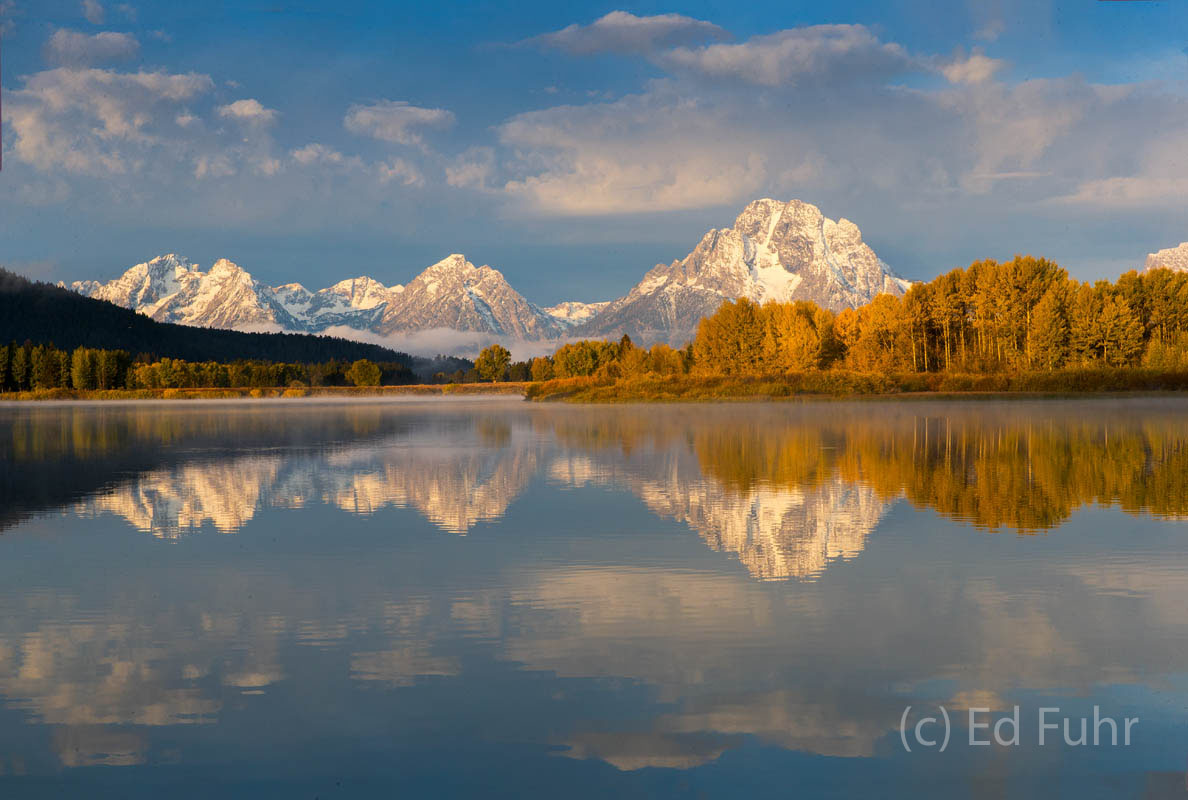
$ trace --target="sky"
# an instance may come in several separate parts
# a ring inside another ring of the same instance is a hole
[[[856,223],[875,252],[905,278],[926,279],[971,261],[1027,253],[1054,259],[1080,280],[1110,278],[1141,265],[1146,254],[1188,240],[1188,1],[861,0],[654,4],[438,2],[105,2],[101,0],[0,0],[4,167],[0,173],[0,265],[44,280],[111,279],[133,264],[173,251],[204,266],[226,256],[267,284],[300,281],[313,290],[359,274],[401,284],[452,252],[497,268],[531,301],[600,300],[622,296],[653,264],[683,258],[707,230],[726,226],[754,198],[800,199]]]

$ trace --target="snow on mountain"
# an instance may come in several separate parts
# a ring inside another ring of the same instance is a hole
[[[1188,242],[1180,244],[1176,247],[1164,249],[1148,255],[1145,264],[1145,270],[1150,270],[1162,268],[1188,272]]]
[[[297,282],[268,287],[233,262],[221,258],[206,272],[179,255],[167,254],[137,265],[107,284],[91,280],[72,283],[74,291],[139,311],[157,320],[207,327],[320,333],[327,330],[385,336],[445,330],[518,340],[543,341],[571,336],[616,337],[626,332],[641,342],[666,341],[679,345],[692,336],[701,317],[713,313],[724,299],[809,300],[834,310],[862,305],[883,291],[901,295],[910,284],[893,273],[863,241],[858,227],[847,220],[832,221],[809,203],[763,199],[748,204],[731,227],[709,231],[685,259],[655,266],[627,295],[611,302],[565,302],[546,308],[537,307],[520,294],[491,266],[477,267],[456,253],[433,265],[405,285],[388,286],[362,275],[313,292]],[[1149,257],[1175,256],[1174,264],[1188,264],[1188,245]]]
[[[552,306],[542,309],[566,326],[574,326],[586,322],[609,305],[610,301],[586,303],[578,301],[565,301]]]
[[[500,272],[488,266],[476,267],[460,254],[452,254],[445,259],[429,267],[405,286],[384,311],[378,323],[378,332],[384,335],[441,328],[461,331],[490,333],[528,340],[550,339],[562,332],[561,322],[531,303],[511,287]]]
[[[73,289],[92,297],[130,308],[140,308],[149,306],[178,291],[194,269],[188,260],[173,254],[156,257],[148,262],[139,264],[129,269],[119,278],[105,284],[92,280],[76,282],[72,285]]]
[[[534,340],[558,337],[568,324],[523,299],[507,282],[500,272],[488,266],[476,267],[456,253],[426,269],[406,286],[387,286],[366,276],[341,281],[327,288],[312,292],[297,282],[271,288],[253,279],[249,273],[226,259],[220,259],[206,273],[180,256],[166,255],[132,267],[120,277],[105,284],[82,280],[71,285],[75,291],[136,310],[158,320],[198,326],[254,330],[271,329],[313,333],[342,327],[383,335],[435,329],[449,329]]]
[[[291,314],[271,296],[271,290],[258,284],[248,272],[226,259],[218,260],[207,273],[183,258],[170,253],[135,266],[113,281],[103,284],[92,281],[83,281],[72,284],[74,291],[136,310],[156,320],[217,328],[282,328],[299,329]]]
[[[881,292],[903,295],[910,283],[896,276],[864,242],[856,225],[845,219],[836,221],[826,218],[817,207],[797,200],[786,202],[763,199],[750,203],[737,218],[733,227],[709,231],[688,256],[669,265],[658,264],[625,296],[613,302],[574,332],[584,335],[615,336],[626,333],[643,342],[661,340],[679,343],[691,337],[702,317],[712,313],[726,299],[746,297],[757,302],[808,300],[834,310],[863,305]]]

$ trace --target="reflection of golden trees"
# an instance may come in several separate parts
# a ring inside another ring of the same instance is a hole
[[[1116,505],[1127,511],[1173,516],[1188,512],[1188,420],[1173,412],[1135,416],[1075,414],[1060,406],[1030,406],[1030,412],[978,414],[976,406],[954,413],[928,413],[928,407],[914,407],[921,412],[878,418],[888,407],[871,406],[866,416],[846,409],[823,424],[819,419],[773,425],[757,421],[698,432],[694,441],[704,473],[739,491],[760,485],[793,487],[817,486],[835,472],[845,481],[870,486],[886,497],[904,495],[914,504],[982,527],[1034,531],[1056,526],[1084,504]]]
[[[840,481],[872,488],[884,499],[904,496],[915,505],[980,527],[1032,532],[1057,526],[1079,507],[1088,504],[1116,506],[1128,512],[1172,516],[1188,514],[1188,420],[1178,401],[1132,400],[1114,405],[1104,401],[972,403],[908,402],[813,403],[784,406],[669,407],[652,413],[614,409],[587,409],[553,416],[554,434],[562,444],[592,453],[614,451],[629,456],[642,448],[657,450],[686,446],[694,452],[704,478],[739,496],[759,489],[809,491]]]

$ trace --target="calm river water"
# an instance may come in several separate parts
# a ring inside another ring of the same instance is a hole
[[[1188,749],[1188,399],[927,401],[593,407],[538,405],[516,400],[29,405],[0,407],[0,797],[231,797],[1184,797]]]

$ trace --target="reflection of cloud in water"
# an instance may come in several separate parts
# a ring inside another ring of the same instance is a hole
[[[378,681],[394,686],[412,686],[421,678],[429,676],[449,676],[458,674],[459,668],[454,659],[432,654],[431,647],[436,638],[431,627],[434,623],[429,602],[422,599],[403,603],[384,603],[376,623],[393,646],[380,650],[359,651],[351,654],[350,671],[352,679],[367,681]]]
[[[827,756],[853,758],[874,756],[876,742],[894,730],[897,710],[888,703],[865,697],[855,697],[849,704],[835,692],[824,691],[808,696],[806,691],[762,690],[719,696],[697,697],[681,702],[679,710],[652,718],[647,731],[581,732],[566,740],[568,757],[602,759],[622,770],[656,767],[689,768],[716,760],[726,751],[741,746],[746,736],[754,736],[765,744]]]
[[[187,657],[196,656],[183,640],[154,644],[140,624],[129,619],[109,622],[57,624],[48,621],[15,637],[5,636],[0,646],[0,690],[10,706],[28,710],[44,723],[70,725],[134,724],[154,726],[209,722],[222,704],[187,682],[183,676]],[[206,652],[206,659],[216,658],[216,653]]]
[[[675,708],[647,720],[647,730],[581,731],[565,739],[570,757],[599,758],[625,770],[653,766],[693,766],[713,760],[751,734],[770,744],[827,755],[852,757],[873,755],[875,742],[893,729],[898,713],[895,700],[839,689],[835,677],[817,676],[795,691],[782,687],[781,671],[788,662],[789,640],[804,632],[784,629],[789,614],[817,636],[802,643],[807,650],[823,645],[819,625],[823,609],[793,606],[754,585],[729,576],[673,570],[600,568],[545,573],[535,584],[518,589],[512,597],[522,621],[504,640],[504,658],[566,677],[628,677],[655,687],[658,701]]]
[[[99,766],[131,766],[145,763],[148,746],[144,737],[131,731],[123,731],[101,726],[70,726],[56,729],[53,739],[53,748],[64,767]]]

